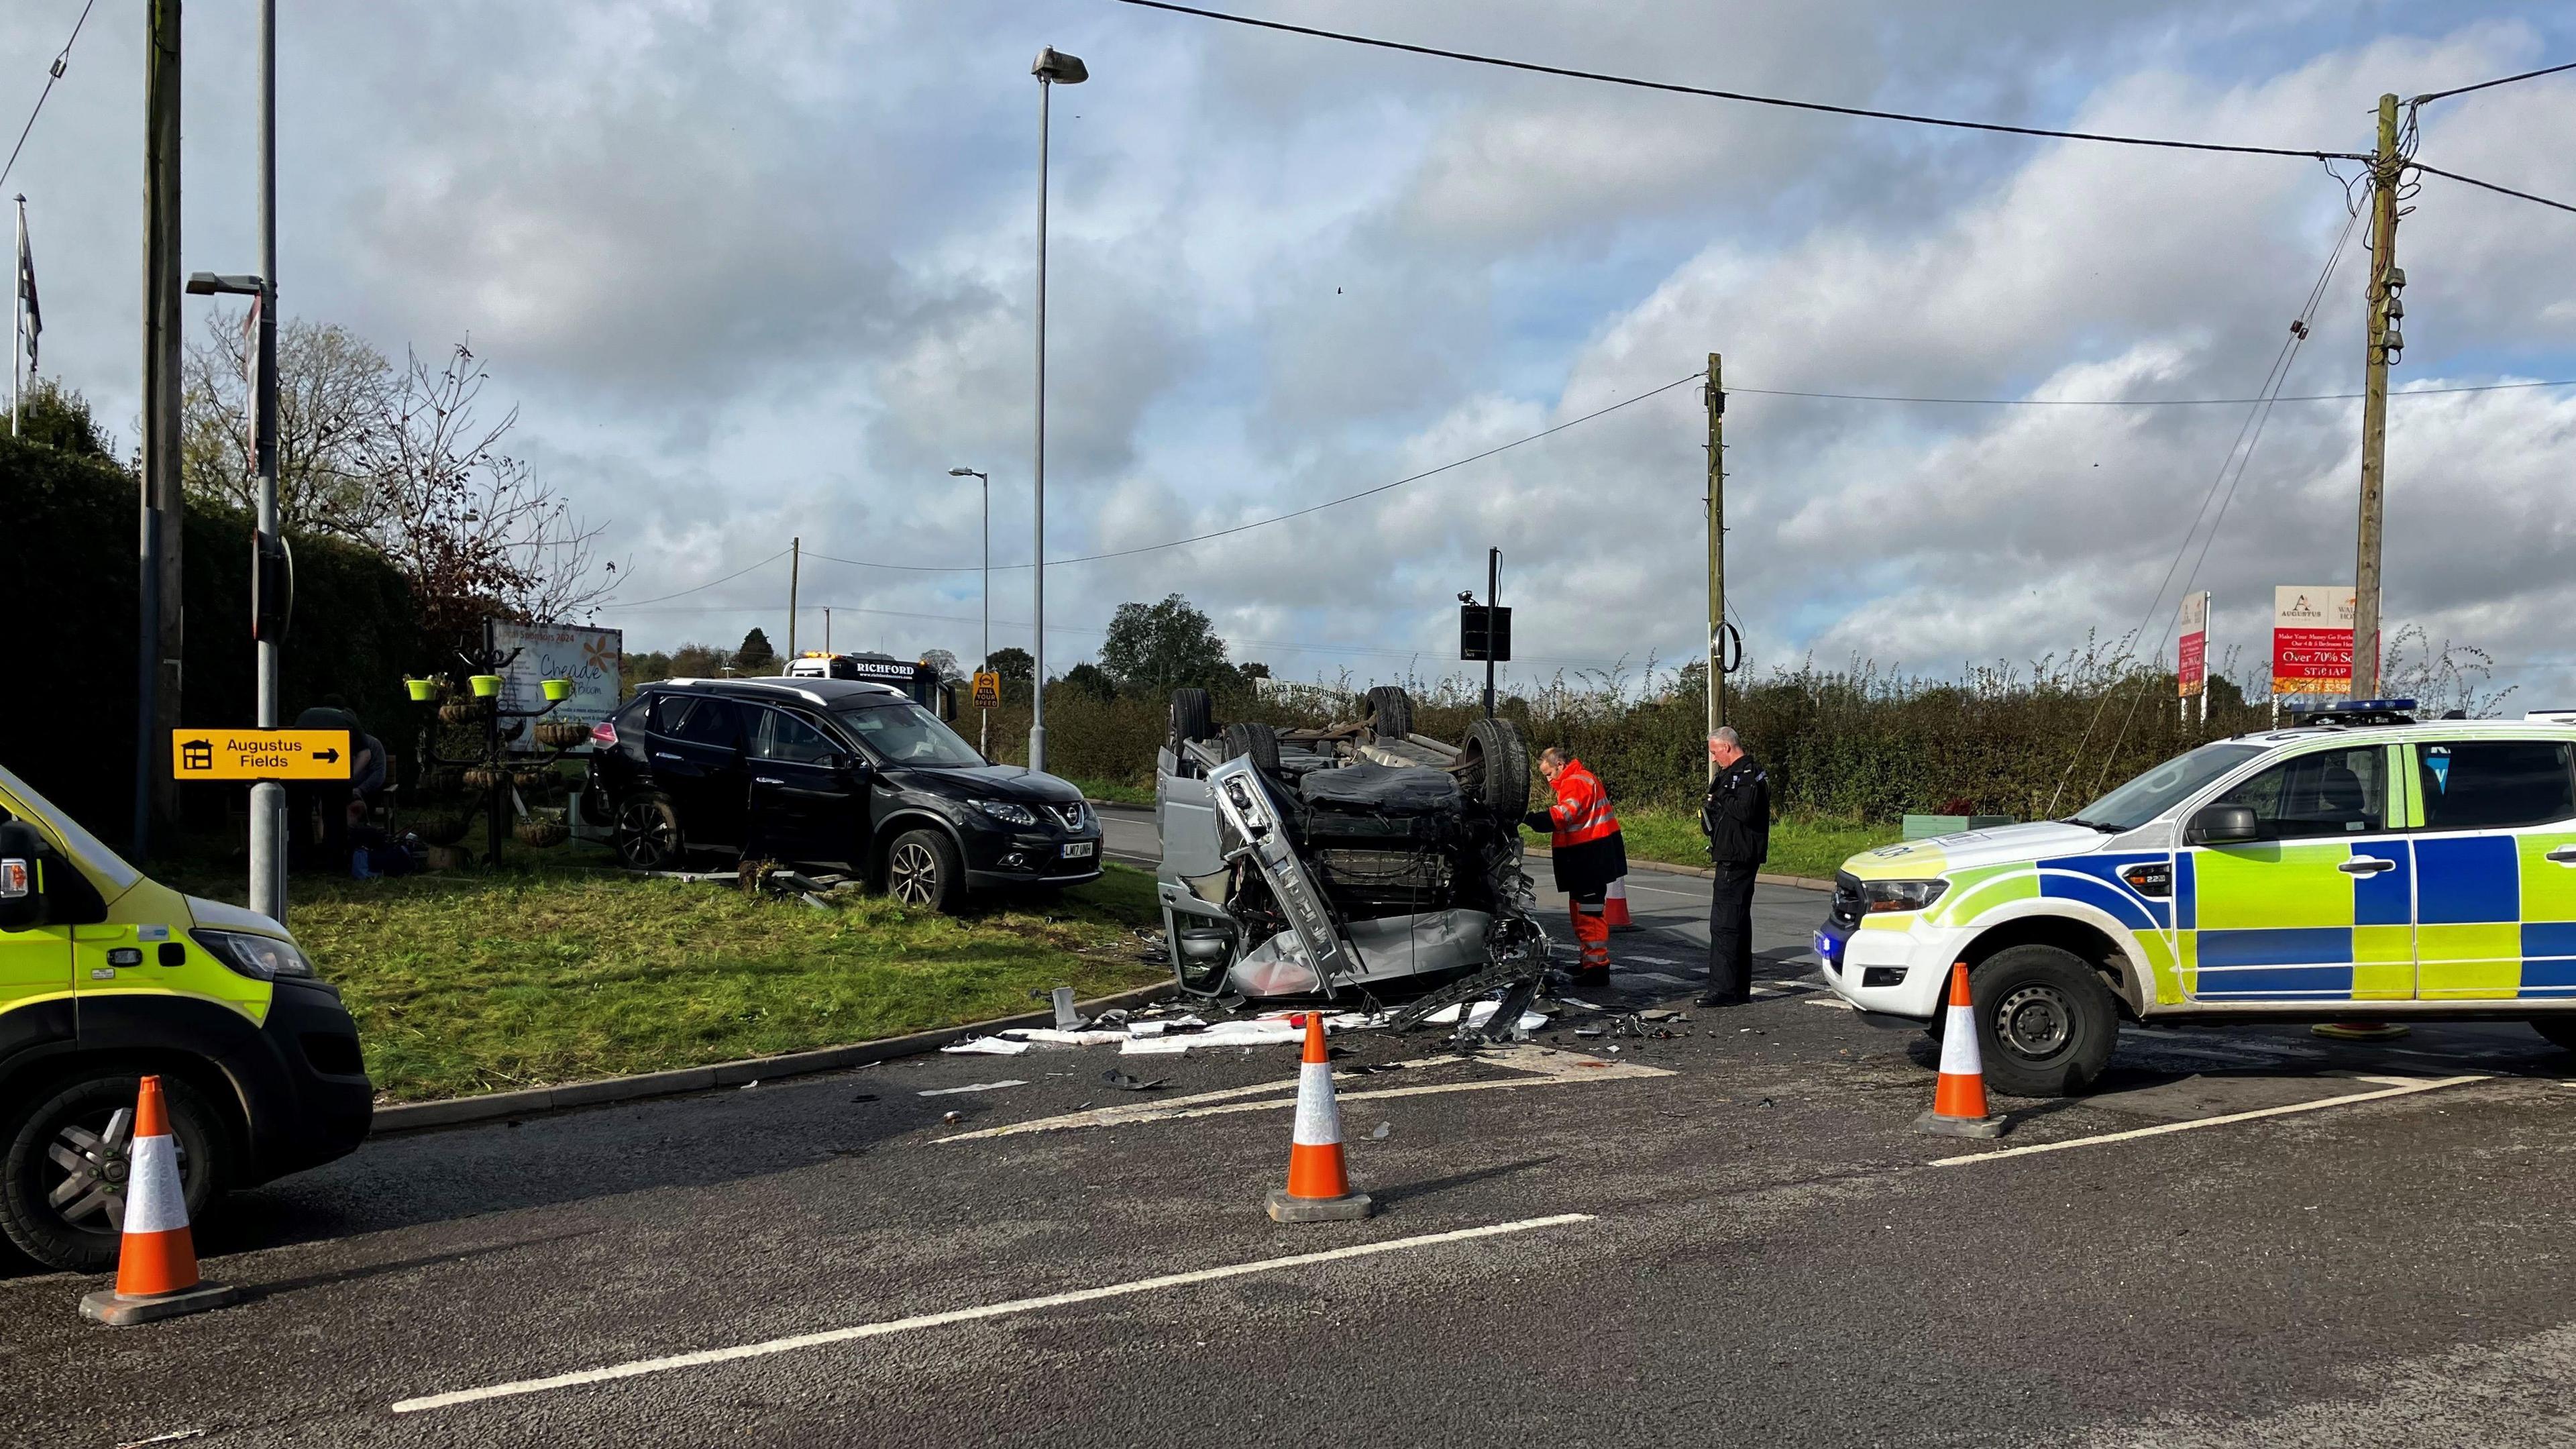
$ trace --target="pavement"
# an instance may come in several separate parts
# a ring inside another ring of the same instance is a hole
[[[2427,1025],[2393,1044],[2332,1044],[2298,1030],[2128,1030],[2103,1091],[2072,1101],[1999,1100],[2014,1128],[1994,1143],[1918,1135],[1933,1059],[1919,1033],[1875,1031],[1812,987],[1802,949],[1822,896],[1766,889],[1756,911],[1763,997],[1751,1006],[1626,1026],[1628,1009],[1691,995],[1699,901],[1643,871],[1630,882],[1645,931],[1614,937],[1614,998],[1555,1018],[1529,1045],[1458,1058],[1427,1037],[1356,1031],[1335,1038],[1352,1176],[1380,1205],[1367,1223],[1276,1226],[1261,1206],[1286,1169],[1295,1047],[1122,1058],[1113,1046],[913,1060],[842,1074],[376,1141],[348,1160],[244,1195],[202,1234],[209,1274],[246,1290],[241,1307],[144,1329],[103,1330],[75,1313],[90,1278],[0,1275],[0,1443],[245,1445],[1462,1444],[1490,1442],[2125,1446],[2576,1443],[2575,1063],[2520,1025]],[[1166,1081],[1141,1093],[1106,1084],[1112,1069]]]

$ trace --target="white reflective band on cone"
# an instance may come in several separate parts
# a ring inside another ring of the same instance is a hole
[[[1974,1012],[1972,1007],[1952,1006],[1948,1009],[1938,1070],[1943,1075],[1982,1075]]]
[[[122,1228],[125,1233],[157,1233],[187,1228],[189,1224],[173,1138],[166,1136],[136,1138],[132,1149]]]
[[[1292,1143],[1301,1146],[1337,1145],[1342,1141],[1340,1124],[1329,1063],[1301,1063],[1299,1091]]]

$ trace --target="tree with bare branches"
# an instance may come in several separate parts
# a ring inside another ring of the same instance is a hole
[[[295,319],[285,322],[279,332],[279,516],[286,529],[369,542],[376,519],[376,490],[366,468],[374,431],[381,425],[396,380],[385,356],[340,325]],[[255,340],[246,311],[210,313],[203,334],[188,345],[183,366],[182,478],[190,496],[247,511],[255,507],[256,485],[249,375]]]

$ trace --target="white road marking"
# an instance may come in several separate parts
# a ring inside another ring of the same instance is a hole
[[[2405,1085],[2305,1102],[2059,1141],[1964,1155],[1934,1160],[1929,1166],[1949,1166],[2058,1151],[2078,1147],[2125,1141],[2208,1127],[2319,1110],[2326,1108],[2419,1093],[2490,1079],[2480,1074],[2436,1079],[2404,1079]]]
[[[1842,1009],[1857,1010],[1850,1003],[1839,997],[1823,998],[1811,996],[1802,998],[1803,1004],[1833,1009]]]
[[[1422,1059],[1403,1064],[1418,1069],[1476,1061],[1529,1075],[1508,1078],[1336,1092],[1342,1102],[1564,1084],[1575,1081],[1633,1079],[1674,1075],[1670,1070],[1523,1043],[1486,1051],[1475,1058],[1445,1057]],[[1151,1104],[1093,1109],[935,1138],[932,1146],[1050,1131],[1086,1129],[1286,1109],[1296,1106],[1294,1095],[1256,1102],[1236,1099],[1297,1089],[1293,1080],[1191,1095]],[[1359,1073],[1335,1073],[1336,1083],[1355,1080]]]
[[[1569,1213],[1370,1243],[1199,1270],[781,1338],[727,1348],[696,1351],[563,1374],[435,1394],[401,1401],[390,1406],[395,1413],[412,1413],[772,1355],[905,1332],[1132,1295],[1308,1265],[1373,1256],[1407,1249],[1495,1237],[1597,1220],[1589,1213]]]

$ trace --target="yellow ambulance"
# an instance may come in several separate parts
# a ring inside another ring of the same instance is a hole
[[[92,1273],[113,1265],[118,1247],[138,1079],[148,1072],[162,1077],[191,1216],[202,1214],[227,1189],[249,1186],[347,1154],[367,1135],[374,1100],[354,1026],[335,988],[324,983],[279,923],[245,909],[183,894],[148,878],[4,767],[0,767],[0,1235],[45,1266]]]

